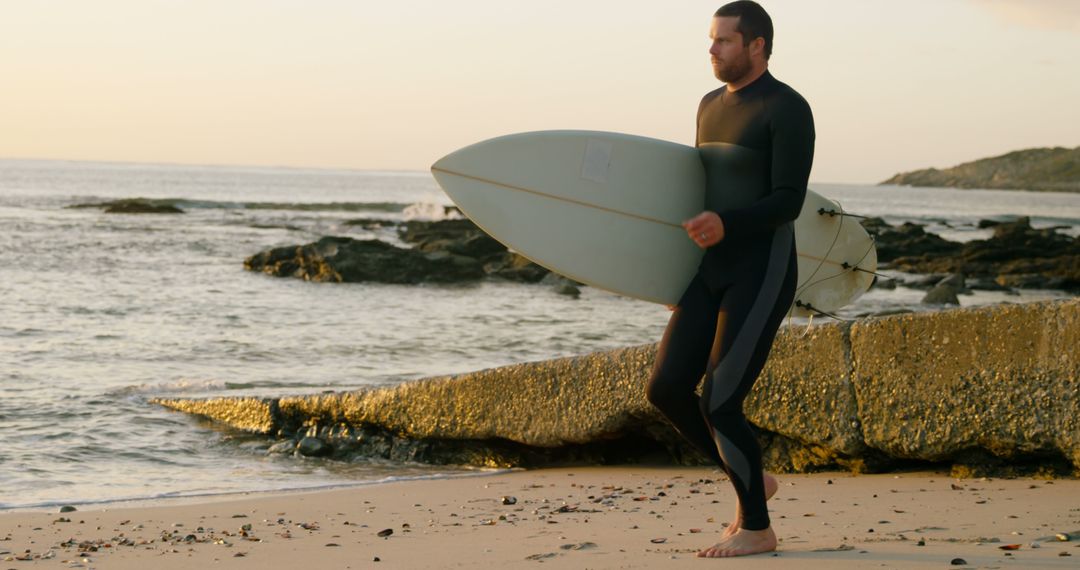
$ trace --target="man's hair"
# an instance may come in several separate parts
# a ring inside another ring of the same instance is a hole
[[[735,17],[739,18],[737,29],[742,35],[744,46],[759,37],[764,39],[764,52],[766,60],[771,56],[773,44],[773,25],[770,17],[760,5],[751,0],[737,0],[723,6],[716,11],[713,17]]]

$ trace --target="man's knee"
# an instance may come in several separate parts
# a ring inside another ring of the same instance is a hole
[[[683,396],[682,391],[678,389],[677,384],[666,380],[664,376],[660,374],[654,374],[646,388],[646,398],[651,404],[662,411],[671,407],[671,403]]]
[[[710,404],[706,398],[702,398],[700,404],[702,413],[712,427],[724,433],[746,421],[741,405],[733,405],[729,402],[710,410]]]

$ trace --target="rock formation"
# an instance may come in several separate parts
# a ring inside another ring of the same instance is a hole
[[[124,199],[107,202],[68,206],[75,209],[92,208],[100,208],[106,213],[137,214],[184,214],[183,210],[177,207],[170,200],[154,200],[140,198]]]
[[[782,330],[765,371],[747,400],[747,416],[760,431],[769,470],[800,471],[842,467],[858,471],[887,469],[919,462],[951,462],[964,473],[1032,462],[1046,469],[1080,468],[1080,324],[1080,300],[1071,300],[903,315]],[[497,466],[660,461],[695,464],[704,462],[643,397],[656,346],[647,345],[582,356],[509,366],[456,376],[420,380],[389,388],[264,400],[249,398],[155,400],[166,407],[215,419],[234,428],[286,439],[276,448],[292,450],[307,436],[326,441],[335,457],[374,456],[405,460]]]
[[[897,174],[880,184],[891,184],[916,186],[1051,191],[1080,192],[1080,147],[1072,149],[1057,147],[1029,149],[1011,152],[1000,156],[978,160],[942,170],[932,168]]]
[[[549,276],[550,271],[513,252],[489,236],[469,220],[409,221],[401,223],[383,220],[353,220],[347,224],[371,229],[395,225],[399,238],[414,247],[404,248],[376,240],[358,240],[346,237],[325,237],[314,243],[281,247],[261,252],[246,259],[244,264],[246,269],[280,277],[296,277],[311,281],[348,282],[419,283],[425,282],[448,283],[473,281],[489,276],[518,282],[537,283]],[[548,282],[556,291],[574,297],[577,285],[567,280],[552,280]]]
[[[426,282],[445,283],[474,280],[484,275],[482,266],[475,259],[443,252],[427,253],[412,249],[400,248],[378,240],[357,240],[345,237],[325,237],[314,243],[276,248],[249,257],[244,263],[246,269],[281,277],[295,277],[318,282],[354,282],[373,281],[385,283],[412,284]]]
[[[938,244],[919,253],[910,248],[901,255],[891,257],[889,267],[905,272],[943,274],[961,273],[970,277],[994,279],[998,285],[1005,287],[1059,289],[1080,292],[1080,239],[1061,234],[1052,229],[1032,230],[1029,218],[1021,218],[1013,222],[999,224],[993,227],[994,235],[987,240],[975,240],[950,246]],[[879,242],[888,243],[888,231],[878,237]]]

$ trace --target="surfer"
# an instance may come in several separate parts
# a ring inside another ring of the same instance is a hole
[[[712,18],[710,55],[715,76],[726,85],[705,95],[697,113],[697,147],[711,143],[729,143],[760,151],[766,158],[767,193],[751,204],[722,211],[705,211],[684,223],[689,238],[706,251],[699,270],[673,311],[659,349],[647,392],[648,399],[670,420],[682,435],[726,471],[738,497],[737,512],[718,543],[697,553],[702,557],[739,556],[775,550],[778,541],[770,523],[766,501],[777,491],[777,480],[763,471],[761,448],[743,413],[743,402],[765,364],[776,333],[795,296],[797,269],[793,224],[803,206],[813,154],[815,134],[810,106],[798,93],[769,74],[768,63],[774,42],[771,17],[755,2],[742,0],[723,5]],[[705,381],[700,399],[694,391],[704,374]],[[708,171],[710,155],[702,153]],[[720,182],[706,178],[709,186]]]

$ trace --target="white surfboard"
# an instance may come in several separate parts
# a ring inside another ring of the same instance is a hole
[[[671,142],[617,133],[590,131],[544,131],[504,136],[477,143],[445,156],[432,166],[432,174],[453,201],[478,226],[512,250],[553,271],[586,284],[631,297],[664,304],[676,304],[698,268],[704,252],[691,241],[680,223],[705,209],[705,171],[696,148]],[[859,224],[839,213],[839,205],[810,191],[795,227],[800,277],[793,314],[809,314],[805,307],[830,313],[854,300],[869,288],[877,262],[873,242]]]

